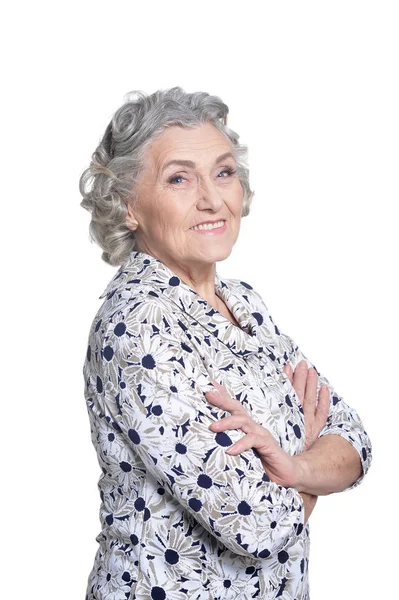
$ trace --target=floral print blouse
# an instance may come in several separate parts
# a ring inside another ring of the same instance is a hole
[[[92,323],[83,370],[86,398],[92,436],[102,473],[98,484],[101,500],[100,516],[102,529],[96,539],[99,544],[87,585],[86,600],[209,600],[258,599],[309,600],[308,564],[309,554],[309,524],[304,525],[304,506],[298,490],[270,482],[254,449],[232,457],[224,450],[244,435],[239,429],[214,434],[208,425],[228,414],[208,403],[204,394],[213,388],[211,378],[224,385],[232,398],[238,399],[256,422],[268,429],[284,450],[293,455],[302,452],[305,437],[304,414],[294,388],[282,369],[288,361],[293,368],[305,357],[291,338],[279,331],[263,301],[251,285],[237,279],[225,279],[216,274],[215,290],[239,323],[238,327],[221,314],[156,257],[133,250],[101,295],[104,300]],[[336,393],[325,377],[319,374],[319,388],[323,382],[330,388],[330,413],[321,435],[338,434],[350,442],[359,454],[364,472],[347,490],[360,484],[371,463],[371,443],[357,412]]]

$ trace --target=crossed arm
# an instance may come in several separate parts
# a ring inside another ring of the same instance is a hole
[[[317,405],[317,374],[313,367],[307,369],[306,361],[302,360],[298,363],[294,374],[291,366],[287,364],[283,369],[293,385],[302,404],[305,417],[306,433],[304,452],[294,457],[298,468],[298,479],[296,487],[298,491],[316,495],[324,495],[345,490],[362,475],[363,470],[359,454],[353,446],[344,438],[335,434],[328,434],[320,438],[318,436],[325,426],[328,418],[330,405],[330,393],[327,385],[321,385]]]
[[[237,454],[251,447],[256,449],[261,458],[263,466],[270,480],[284,486],[296,488],[303,498],[305,511],[305,523],[309,517],[316,503],[318,495],[325,495],[346,490],[356,484],[363,474],[363,468],[359,453],[349,441],[340,435],[329,433],[327,429],[323,436],[319,437],[320,433],[325,429],[330,410],[330,390],[326,384],[321,385],[317,400],[318,380],[316,370],[312,367],[308,369],[306,360],[301,360],[297,365],[295,372],[287,362],[283,370],[293,385],[303,408],[306,428],[306,438],[303,453],[293,456],[287,454],[277,443],[267,430],[253,421],[239,402],[231,399],[225,389],[214,381],[219,393],[207,392],[208,401],[231,413],[231,415],[211,425],[212,431],[223,431],[232,427],[241,429],[246,435],[237,442],[229,449],[229,453]]]

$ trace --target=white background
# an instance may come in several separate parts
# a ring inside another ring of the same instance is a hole
[[[90,324],[101,301],[97,299],[116,270],[101,261],[100,249],[88,240],[89,213],[80,207],[78,180],[111,117],[129,90],[139,89],[149,93],[177,85],[189,92],[201,90],[218,95],[230,106],[230,125],[248,146],[252,186],[256,193],[250,215],[243,220],[240,238],[228,260],[217,267],[221,275],[242,278],[260,291],[279,329],[291,336],[349,404],[357,409],[372,440],[374,461],[364,482],[353,491],[320,498],[311,519],[310,587],[312,600],[372,599],[395,596],[395,586],[398,529],[396,444],[398,427],[397,349],[398,345],[397,240],[399,97],[398,88],[399,24],[397,2],[364,1],[202,2],[195,3],[171,1],[162,3],[122,2],[15,2],[4,15],[1,35],[3,67],[2,118],[2,332],[3,336],[2,459],[2,547],[8,557],[1,584],[2,598],[83,599],[99,531],[97,482],[100,472],[91,439],[83,391],[82,368]]]

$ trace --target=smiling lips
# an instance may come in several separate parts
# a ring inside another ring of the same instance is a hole
[[[200,224],[190,228],[191,230],[198,231],[209,231],[217,229],[222,229],[224,226],[226,222],[225,220],[218,220],[220,221],[212,222],[208,222]]]

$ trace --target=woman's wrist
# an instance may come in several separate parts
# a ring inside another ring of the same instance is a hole
[[[295,481],[293,485],[300,493],[303,492],[314,495],[314,491],[311,490],[312,484],[312,476],[311,461],[307,460],[307,452],[299,454],[292,457],[295,465]]]

